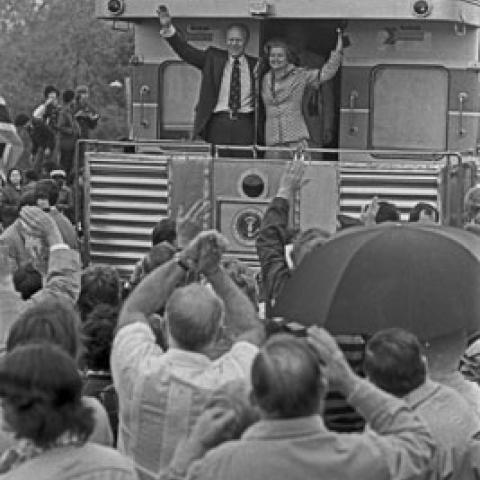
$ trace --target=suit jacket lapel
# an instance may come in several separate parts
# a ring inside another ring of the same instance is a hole
[[[217,61],[213,62],[214,70],[213,79],[212,79],[215,84],[216,91],[219,91],[226,63],[228,59],[228,54],[226,51],[222,51],[217,57]]]

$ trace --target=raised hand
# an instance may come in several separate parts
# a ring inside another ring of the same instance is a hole
[[[316,353],[322,363],[325,364],[330,385],[342,392],[348,392],[353,386],[355,382],[356,376],[349,365],[343,353],[334,338],[323,328],[313,326],[308,329],[308,335],[307,340]]]
[[[196,236],[194,240],[186,247],[182,253],[190,260],[194,262],[196,270],[207,275],[211,274],[218,270],[220,264],[221,258],[227,247],[228,243],[224,236],[215,230],[210,230],[202,232]]]
[[[160,25],[161,29],[161,30],[165,30],[169,29],[172,23],[171,17],[167,7],[164,5],[159,5],[156,10]]]
[[[19,220],[21,227],[28,235],[40,238],[46,242],[50,246],[56,243],[62,243],[63,239],[57,225],[50,215],[44,212],[40,208],[33,206],[25,206],[20,210]]]
[[[337,28],[336,30],[337,34],[337,42],[335,50],[338,52],[342,52],[343,50],[343,32],[341,28]]]
[[[302,156],[297,154],[292,161],[288,162],[281,178],[278,191],[277,196],[289,199],[293,193],[304,185],[303,178],[305,172],[306,164]]]
[[[203,216],[210,212],[210,201],[201,199],[194,203],[190,209],[184,214],[184,207],[182,204],[178,210],[176,223],[177,235],[177,243],[179,248],[184,248],[191,241],[195,238],[198,233],[202,230]]]
[[[199,254],[197,262],[197,266],[198,270],[206,275],[212,274],[219,269],[222,256],[226,250],[228,245],[228,242],[224,236],[215,231],[210,231],[210,233],[203,238],[201,237],[198,242],[198,252]]]
[[[376,216],[379,210],[379,201],[376,195],[369,204],[364,205],[360,218],[361,222],[366,226],[376,225]]]

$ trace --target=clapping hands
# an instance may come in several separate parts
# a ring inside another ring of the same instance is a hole
[[[215,230],[210,230],[199,233],[184,250],[183,253],[187,258],[195,264],[195,269],[199,272],[205,274],[206,276],[214,274],[219,268],[222,256],[228,245],[226,238],[221,234]]]

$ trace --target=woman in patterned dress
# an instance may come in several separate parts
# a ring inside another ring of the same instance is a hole
[[[302,98],[307,85],[318,87],[323,83],[333,78],[341,64],[343,47],[341,33],[339,31],[336,48],[332,52],[329,59],[321,69],[313,69],[294,66],[292,55],[286,42],[282,40],[270,40],[265,47],[265,51],[268,56],[268,63],[270,68],[263,78],[261,91],[266,113],[265,137],[267,146],[288,148],[293,150],[308,146],[309,134],[302,112]],[[267,151],[266,158],[290,158],[290,153],[285,151]]]

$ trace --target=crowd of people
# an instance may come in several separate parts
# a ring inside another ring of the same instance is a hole
[[[292,328],[291,319],[272,319],[273,311],[294,271],[335,236],[319,228],[294,232],[289,226],[291,202],[304,183],[305,162],[300,154],[287,164],[276,193],[265,212],[256,241],[260,270],[257,274],[230,255],[226,257],[227,239],[215,230],[202,231],[203,218],[212,209],[208,201],[200,200],[173,218],[162,219],[152,230],[152,248],[135,266],[127,283],[112,266],[91,265],[82,270],[77,235],[73,225],[71,179],[75,142],[95,126],[99,115],[88,105],[88,88],[64,91],[62,108],[58,104],[59,91],[47,86],[43,103],[15,123],[31,140],[25,166],[9,169],[1,195],[0,274],[0,477],[7,479],[176,480],[285,479],[310,478],[387,480],[480,479],[480,337],[461,327],[445,337],[420,338],[395,325],[368,335],[353,325],[350,334],[335,337],[320,326]],[[260,75],[257,60],[244,54],[249,32],[243,25],[232,25],[227,32],[227,51],[217,49],[197,50],[184,41],[174,27],[167,9],[159,9],[161,34],[179,55],[203,71],[201,93],[194,132],[213,144],[242,145],[255,144],[253,90],[259,84],[266,111],[265,141],[273,157],[331,140],[331,131],[314,140],[304,108],[308,89],[317,90],[334,76],[343,58],[341,33],[329,60],[320,66],[298,66],[285,39],[271,39],[265,47],[268,63],[266,75]],[[339,214],[337,230],[400,221],[400,211],[393,203],[373,198],[358,220]],[[465,205],[472,234],[480,232],[480,187],[468,191]],[[408,221],[429,224],[439,223],[439,211],[428,203],[418,203],[410,212]]]
[[[65,171],[67,177],[70,183],[72,174],[74,153],[77,140],[89,138],[89,132],[97,126],[99,115],[91,105],[89,101],[89,88],[85,85],[78,85],[75,90],[67,89],[63,91],[60,99],[60,92],[54,85],[47,85],[44,90],[44,98],[41,104],[34,109],[32,115],[20,114],[15,118],[15,124],[26,144],[30,144],[32,148],[25,148],[23,161],[25,165],[34,169],[38,176],[45,172],[45,165],[54,164]]]
[[[134,266],[130,281],[126,285],[112,266],[92,265],[82,271],[77,246],[59,212],[52,214],[52,181],[41,179],[34,188],[36,203],[22,206],[16,219],[0,237],[0,392],[2,416],[0,427],[0,474],[7,479],[204,479],[327,478],[404,479],[472,479],[480,476],[480,379],[475,368],[478,357],[478,336],[469,339],[463,329],[445,338],[422,339],[396,326],[367,335],[353,327],[351,335],[333,337],[318,325],[293,332],[287,324],[268,319],[294,269],[333,238],[319,228],[297,233],[288,229],[290,201],[303,182],[305,163],[300,157],[287,164],[277,192],[266,211],[257,240],[260,274],[256,275],[239,261],[225,255],[227,240],[216,230],[201,231],[202,220],[212,206],[201,199],[183,214],[159,222],[152,231],[152,250]],[[373,199],[362,215],[364,225],[400,220],[394,204]],[[438,222],[438,212],[426,203],[411,210],[411,221]],[[259,315],[261,302],[266,303],[266,319]],[[289,259],[285,254],[288,244],[293,245]],[[352,226],[339,220],[339,229]]]
[[[89,132],[96,127],[99,117],[89,102],[89,91],[87,86],[81,84],[74,90],[67,89],[62,94],[60,103],[60,92],[54,85],[45,86],[43,101],[35,108],[31,114],[21,113],[16,116],[14,123],[17,132],[23,143],[23,152],[14,165],[10,165],[3,178],[0,194],[0,219],[3,229],[8,228],[14,221],[21,206],[30,202],[35,194],[35,187],[38,181],[51,180],[58,186],[58,199],[50,204],[72,221],[74,217],[74,198],[72,187],[74,176],[74,159],[77,140],[89,138]],[[82,156],[81,150],[78,157]]]

